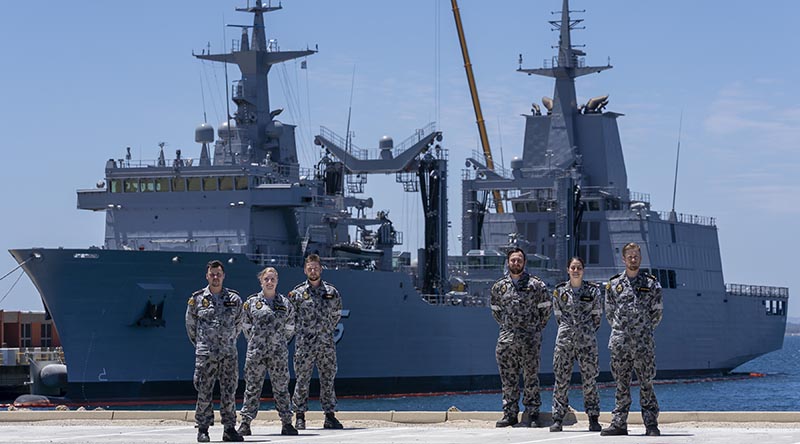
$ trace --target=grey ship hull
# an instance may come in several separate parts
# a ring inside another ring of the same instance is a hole
[[[62,342],[67,363],[69,386],[67,396],[74,401],[97,400],[138,401],[193,398],[193,349],[186,336],[183,317],[189,294],[204,284],[203,266],[212,258],[227,260],[225,285],[246,295],[257,290],[255,275],[260,267],[241,255],[106,250],[30,249],[10,251],[20,263],[36,252],[42,256],[24,265],[54,320]],[[494,350],[498,327],[486,307],[431,305],[423,301],[407,274],[372,271],[326,270],[323,277],[336,285],[343,296],[345,315],[339,329],[337,391],[338,395],[366,395],[498,389],[499,385]],[[658,377],[667,378],[725,373],[751,359],[782,347],[785,316],[765,316],[761,298],[720,294],[699,298],[692,292],[665,288],[665,319],[656,332]],[[553,319],[546,329],[542,350],[541,369],[543,383],[552,381],[552,352],[556,330]],[[605,322],[599,333],[601,377],[609,380],[608,326]],[[279,291],[285,292],[304,279],[301,268],[279,268],[280,280]],[[145,312],[149,303],[157,305],[163,301],[163,312],[156,322],[149,322]],[[244,340],[240,338],[240,361],[244,356]]]

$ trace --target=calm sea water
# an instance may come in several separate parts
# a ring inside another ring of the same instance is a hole
[[[718,378],[657,381],[656,394],[662,411],[800,411],[800,336],[786,336],[782,349],[760,357],[737,368],[731,376]],[[447,395],[381,398],[366,399],[340,398],[338,404],[339,411],[443,411],[453,406],[463,411],[501,411],[501,393],[468,393]],[[194,404],[111,406],[112,409],[139,410],[143,409],[162,410],[194,410]],[[600,389],[601,411],[613,411],[614,397],[613,384],[603,384]],[[571,389],[569,396],[572,407],[578,411],[583,411],[582,396],[580,389]],[[552,403],[552,387],[546,385],[542,392],[542,411],[550,411]],[[630,411],[635,412],[640,409],[638,402],[638,387],[632,387],[633,404]],[[318,400],[311,400],[308,405],[311,410],[321,410]],[[264,402],[261,410],[275,409],[273,402]]]
[[[782,349],[762,356],[735,369],[735,374],[724,378],[658,381],[656,387],[656,395],[662,411],[800,411],[800,336],[786,336]],[[453,406],[463,411],[501,411],[500,393],[480,394],[464,394],[426,397],[358,400],[360,399],[343,399],[339,401],[339,410],[398,410],[441,411]],[[600,390],[600,407],[602,411],[611,411],[614,407],[614,387],[607,383]],[[583,397],[580,389],[572,389],[569,394],[570,403],[575,410],[583,411]],[[542,394],[542,411],[549,411],[553,401],[552,387],[546,387]],[[637,386],[631,390],[633,401],[631,412],[639,411],[639,391]],[[750,376],[757,373],[764,376]]]
[[[782,349],[760,357],[737,368],[734,375],[724,378],[689,380],[658,381],[655,391],[662,411],[800,411],[800,336],[786,336]],[[500,393],[464,394],[429,397],[415,397],[387,398],[363,400],[359,399],[341,399],[338,404],[339,410],[365,411],[378,410],[417,411],[442,411],[454,406],[463,411],[501,411],[501,397]],[[601,411],[612,411],[614,404],[614,389],[609,384],[600,389]],[[570,404],[578,411],[583,411],[582,394],[578,388],[569,392]],[[550,411],[552,403],[552,387],[546,387],[542,394],[542,411]],[[633,387],[632,392],[633,404],[631,408],[632,413],[638,411],[638,387]],[[310,408],[319,409],[319,405],[312,403]],[[751,373],[763,374],[763,376],[751,376]],[[264,407],[272,408],[271,404],[265,403]]]

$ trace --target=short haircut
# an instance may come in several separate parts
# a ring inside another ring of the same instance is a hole
[[[257,278],[261,281],[262,277],[271,272],[275,274],[277,279],[278,273],[276,269],[272,267],[266,267],[257,274]]]
[[[313,254],[308,255],[305,260],[305,264],[312,263],[310,262],[315,262],[321,265],[321,260],[319,255],[315,254],[311,253]]]
[[[526,256],[525,251],[518,247],[512,247],[507,253],[507,260],[510,259],[511,255],[514,253],[521,253],[523,257],[523,260],[526,261]]]
[[[636,243],[634,242],[630,242],[623,247],[622,252],[623,256],[625,255],[628,250],[635,249],[641,251],[641,250],[640,246]]]
[[[212,260],[207,263],[207,271],[212,268],[220,268],[224,271],[224,266],[222,262],[218,260]]]

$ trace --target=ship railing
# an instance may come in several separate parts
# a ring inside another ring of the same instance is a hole
[[[738,284],[731,284],[725,283],[727,295],[762,297],[784,299],[788,299],[789,295],[789,289],[786,287],[782,287],[758,285]]]
[[[421,140],[426,136],[432,133],[436,130],[436,122],[430,122],[422,128],[418,129],[411,135],[394,147],[393,151],[393,155],[396,157]]]
[[[346,151],[359,160],[369,160],[369,154],[368,150],[360,148],[353,143],[352,140],[347,140],[325,126],[320,126],[320,136],[332,142],[342,149]]]
[[[671,212],[663,211],[659,211],[658,214],[661,219],[681,223],[700,225],[714,227],[717,225],[714,217]]]
[[[650,202],[650,194],[648,193],[644,193],[632,191],[630,193],[630,201],[633,202],[641,202],[649,204]]]
[[[64,363],[64,356],[62,347],[21,347],[19,348],[4,348],[0,349],[0,365],[6,366],[23,365],[28,365],[31,359],[38,361],[57,361]]]

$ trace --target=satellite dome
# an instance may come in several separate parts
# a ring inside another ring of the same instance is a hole
[[[388,136],[384,136],[380,139],[379,144],[379,148],[382,149],[393,149],[393,141],[392,137]]]
[[[217,132],[220,139],[227,139],[229,136],[229,122],[227,121],[223,121],[219,126]],[[236,127],[235,123],[231,120],[230,125],[231,129]]]
[[[196,128],[195,133],[195,141],[198,143],[210,143],[214,142],[214,131],[213,126],[207,123],[203,123]]]

